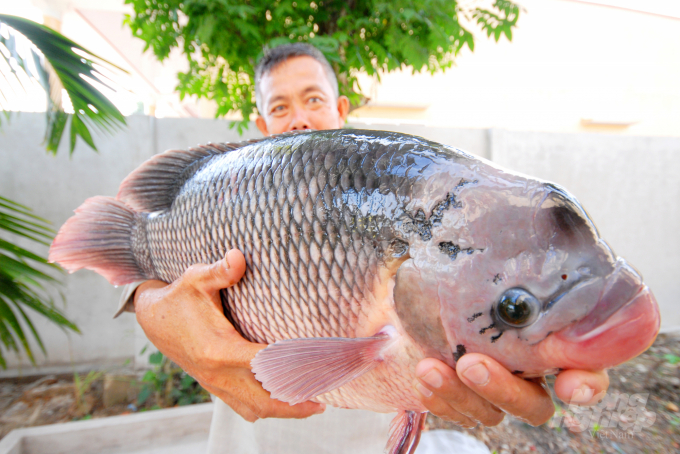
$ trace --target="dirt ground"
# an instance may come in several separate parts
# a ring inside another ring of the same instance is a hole
[[[593,411],[580,411],[556,402],[556,413],[551,422],[539,427],[532,427],[508,416],[498,427],[482,427],[466,430],[429,415],[425,429],[448,429],[466,432],[484,442],[492,452],[499,454],[530,453],[600,453],[623,454],[652,453],[680,453],[680,345],[680,336],[661,335],[649,350],[637,358],[609,371],[611,383],[607,398]],[[73,375],[48,376],[0,380],[0,438],[16,428],[102,417],[160,408],[152,393],[143,405],[139,405],[137,399],[140,383],[132,383],[123,402],[104,406],[104,384],[102,378],[93,381],[81,398],[76,399]]]
[[[144,372],[140,372],[136,375],[129,372],[124,375],[116,374],[90,373],[98,377],[92,381],[88,381],[88,374],[79,374],[79,389],[83,391],[77,395],[73,375],[50,375],[9,379],[0,379],[0,439],[12,430],[18,428],[89,419],[146,411],[190,403],[199,403],[209,400],[209,394],[192,379],[184,374],[173,373],[172,378],[172,385],[167,378],[169,374],[161,376],[162,372],[157,369],[145,373],[153,378],[162,377],[161,392],[154,392],[152,386],[147,385],[151,390],[140,404],[140,398],[145,387]]]

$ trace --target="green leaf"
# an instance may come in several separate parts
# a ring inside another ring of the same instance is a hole
[[[665,354],[664,356],[664,360],[665,358],[667,362],[673,365],[680,363],[680,356],[679,356],[672,354]]]
[[[154,371],[148,370],[144,375],[142,379],[143,382],[155,382],[156,378],[156,375]]]
[[[182,389],[186,389],[192,386],[196,381],[195,379],[187,374],[185,374],[182,378],[180,384],[180,388]]]
[[[87,145],[96,150],[92,136],[91,129],[110,133],[125,125],[125,119],[112,102],[101,93],[89,80],[93,81],[113,90],[117,88],[104,76],[98,71],[98,65],[108,71],[125,71],[109,62],[93,54],[83,47],[50,28],[20,17],[0,14],[0,22],[10,27],[10,40],[0,36],[0,40],[10,51],[18,66],[39,81],[48,95],[48,103],[46,115],[47,124],[45,142],[47,150],[55,154],[70,118],[70,152],[74,149],[77,138],[81,138]],[[16,44],[21,37],[27,38],[31,44],[30,57],[25,60],[16,53]],[[65,90],[73,106],[75,114],[66,114],[62,109],[61,89]],[[0,58],[7,59],[0,52]],[[0,87],[0,95],[4,88]]]
[[[163,359],[163,355],[161,352],[157,351],[149,355],[149,363],[151,364],[158,365],[162,363]]]
[[[151,395],[151,387],[147,385],[145,385],[141,390],[138,395],[137,400],[138,405],[143,405]]]
[[[0,196],[0,341],[4,349],[17,353],[24,352],[30,361],[35,364],[35,358],[23,328],[26,327],[43,353],[47,353],[45,347],[26,309],[33,311],[60,327],[79,333],[77,326],[67,319],[62,312],[55,308],[49,293],[59,281],[48,272],[60,270],[57,266],[47,263],[46,259],[38,254],[16,245],[11,240],[12,236],[27,238],[38,244],[48,244],[40,238],[52,239],[47,221],[33,214],[27,207]],[[7,367],[4,357],[0,351],[0,367]]]

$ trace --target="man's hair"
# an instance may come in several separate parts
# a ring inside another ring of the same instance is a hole
[[[273,48],[265,48],[263,56],[255,69],[255,85],[256,103],[259,113],[264,115],[262,95],[260,89],[261,80],[279,65],[289,59],[294,57],[305,56],[311,57],[321,64],[337,99],[339,95],[338,84],[336,76],[328,61],[320,51],[311,45],[304,43],[294,43],[292,44],[286,44]]]

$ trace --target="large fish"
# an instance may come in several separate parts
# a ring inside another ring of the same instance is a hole
[[[274,398],[293,403],[312,400],[340,407],[399,413],[393,422],[387,451],[394,453],[414,452],[425,410],[412,387],[416,363],[427,357],[439,358],[454,367],[459,356],[472,351],[492,356],[510,370],[525,377],[543,376],[564,369],[601,369],[624,362],[648,348],[658,332],[660,320],[656,301],[638,273],[612,252],[576,199],[559,186],[499,169],[491,163],[452,148],[416,137],[390,132],[335,130],[285,135],[237,144],[213,144],[182,151],[169,151],[151,158],[123,180],[117,197],[88,198],[61,229],[52,246],[49,258],[71,271],[87,267],[105,276],[113,285],[151,278],[172,283],[192,264],[219,261],[231,247],[244,251],[248,270],[238,285],[222,292],[225,313],[247,340],[271,345],[257,354],[252,364],[255,375]]]

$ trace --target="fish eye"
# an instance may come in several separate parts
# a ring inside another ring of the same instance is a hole
[[[527,291],[520,288],[512,288],[504,292],[501,296],[496,307],[496,311],[502,322],[513,327],[524,327],[534,322],[540,313],[541,305],[537,298]]]

